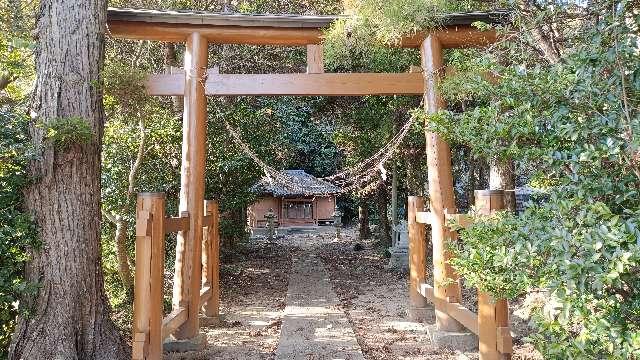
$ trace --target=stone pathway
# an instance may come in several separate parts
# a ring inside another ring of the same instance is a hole
[[[303,360],[318,359],[334,359],[359,360],[364,358],[353,331],[345,313],[340,310],[338,298],[332,287],[327,273],[320,259],[307,248],[300,252],[294,257],[290,274],[286,302],[285,314],[283,320],[279,344],[276,353],[276,359],[286,360],[297,359]]]

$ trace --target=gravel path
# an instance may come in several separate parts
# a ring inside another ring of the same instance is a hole
[[[294,256],[290,276],[280,340],[276,353],[276,359],[288,360],[293,359],[338,359],[357,360],[364,359],[354,333],[346,315],[339,307],[339,301],[336,294],[333,290],[327,273],[320,259],[311,250],[307,249]]]

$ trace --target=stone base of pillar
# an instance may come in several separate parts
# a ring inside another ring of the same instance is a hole
[[[217,316],[209,316],[201,315],[199,318],[199,323],[201,327],[220,327],[224,326],[225,322],[225,316],[224,314],[220,314]]]
[[[410,321],[424,323],[435,323],[435,315],[433,306],[420,307],[416,307],[410,306],[407,312],[408,317]]]
[[[207,340],[206,336],[202,334],[199,334],[193,338],[187,339],[177,339],[170,337],[164,342],[163,347],[164,352],[176,352],[178,353],[194,351],[200,351],[204,349],[207,344]]]
[[[409,261],[408,252],[404,251],[398,251],[394,248],[390,248],[390,255],[389,262],[386,268],[393,270],[403,272],[408,272],[409,268]]]
[[[429,336],[432,344],[438,348],[447,348],[457,350],[463,352],[473,352],[478,351],[478,336],[470,332],[450,332],[439,330],[437,330],[437,326],[433,325],[429,327]]]

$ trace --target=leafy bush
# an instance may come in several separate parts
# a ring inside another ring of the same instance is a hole
[[[26,118],[19,116],[0,109],[0,358],[5,357],[18,312],[17,304],[20,294],[34,290],[36,285],[27,283],[22,278],[24,264],[28,259],[28,248],[37,244],[34,224],[29,216],[20,211],[23,199],[22,190],[27,184],[28,180],[25,170],[28,159],[27,155]],[[25,312],[29,309],[19,309]]]
[[[543,273],[546,265],[544,261],[551,250],[544,238],[531,238],[531,233],[542,233],[550,230],[543,220],[551,218],[544,210],[530,208],[523,217],[517,217],[508,211],[500,211],[488,216],[480,215],[472,213],[473,223],[465,229],[460,229],[459,233],[460,241],[451,243],[450,250],[452,254],[452,258],[449,262],[459,275],[464,279],[466,284],[488,293],[495,299],[513,299],[525,293],[528,289],[542,285],[547,276]]]
[[[45,134],[46,140],[52,142],[55,148],[59,150],[64,150],[75,144],[85,144],[90,142],[93,138],[93,132],[88,122],[84,119],[80,117],[68,117],[64,118],[56,118],[42,125],[46,129]]]

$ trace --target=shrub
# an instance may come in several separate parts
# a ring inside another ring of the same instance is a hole
[[[27,184],[28,178],[25,171],[28,158],[27,153],[26,118],[19,116],[0,109],[0,358],[5,357],[18,312],[17,303],[21,293],[35,290],[35,285],[26,283],[22,277],[24,265],[28,258],[28,248],[37,244],[34,224],[29,217],[21,211],[21,207],[23,199],[22,190]],[[26,313],[29,309],[19,309]]]

